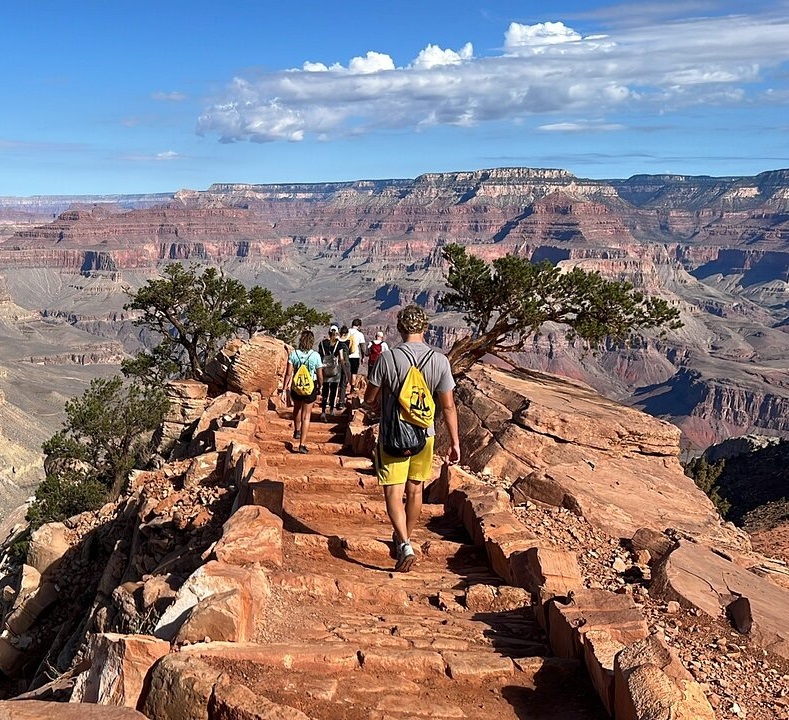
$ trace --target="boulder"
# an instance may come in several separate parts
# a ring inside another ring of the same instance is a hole
[[[287,346],[281,341],[266,334],[256,334],[248,341],[236,346],[230,362],[226,380],[227,389],[239,393],[250,394],[257,391],[264,398],[276,394],[280,382],[283,377],[288,355]]]
[[[55,570],[71,546],[68,537],[68,531],[64,523],[58,522],[44,524],[31,534],[27,555],[26,564],[35,568],[44,579]]]
[[[170,652],[170,643],[150,636],[142,635],[123,635],[112,633],[95,635],[91,639],[88,652],[91,657],[91,667],[79,676],[72,693],[71,703],[92,703],[136,708],[151,668],[157,660]]]
[[[653,634],[624,648],[616,656],[614,666],[615,697],[614,716],[619,720],[641,720],[645,718],[675,718],[679,720],[714,720],[715,714],[699,684],[695,682],[674,653],[658,635]]]
[[[685,607],[697,608],[715,618],[721,617],[737,598],[747,598],[749,602],[749,615],[750,635],[762,648],[789,659],[789,627],[786,620],[789,615],[789,590],[779,587],[702,546],[686,541],[680,541],[677,548],[664,558],[653,570],[652,595],[667,600],[675,600]]]
[[[242,592],[238,589],[233,589],[226,592],[215,594],[201,600],[189,611],[175,638],[175,644],[191,644],[205,641],[207,637],[214,641],[244,642],[251,639],[254,632],[255,619],[251,609],[252,601],[248,594]]]
[[[165,656],[154,665],[151,675],[150,685],[147,689],[140,707],[145,716],[159,720],[209,720],[208,707],[213,693],[213,689],[221,671],[211,667],[196,657],[176,653]]]
[[[179,589],[174,601],[162,615],[153,633],[157,638],[172,640],[191,611],[200,601],[215,595],[238,589],[243,598],[247,598],[251,616],[256,618],[260,616],[271,592],[268,577],[261,569],[252,567],[241,567],[217,561],[210,561],[196,570]]]
[[[239,508],[224,524],[222,536],[213,550],[219,561],[233,565],[258,564],[277,567],[282,565],[282,519],[263,506],[246,505]]]

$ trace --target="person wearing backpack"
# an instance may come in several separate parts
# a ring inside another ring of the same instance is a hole
[[[389,350],[390,349],[388,345],[384,340],[384,333],[381,331],[377,331],[374,339],[370,346],[368,358],[368,373],[374,366],[381,354]]]
[[[327,422],[326,411],[328,407],[330,414],[335,406],[342,377],[342,366],[347,360],[347,350],[345,345],[339,341],[338,329],[336,325],[332,325],[329,330],[329,336],[320,342],[318,350],[323,364],[323,379],[320,421]]]
[[[455,383],[447,358],[431,349],[424,341],[424,334],[428,326],[428,315],[419,306],[410,305],[398,312],[397,327],[403,342],[392,350],[382,353],[369,373],[363,408],[372,409],[380,403],[381,413],[379,439],[375,452],[374,461],[378,482],[383,488],[387,511],[394,530],[393,537],[397,554],[395,571],[408,572],[416,561],[410,538],[421,513],[423,483],[431,479],[435,429],[433,423],[437,400],[450,437],[450,447],[446,461],[452,464],[460,461],[460,448],[454,392]]]
[[[319,388],[323,382],[323,365],[320,355],[313,350],[315,339],[312,330],[303,330],[300,335],[296,348],[289,356],[283,383],[282,399],[285,403],[289,395],[293,405],[294,440],[299,440],[298,453],[305,454],[309,452],[306,443],[309,430],[312,410]]]
[[[337,401],[335,408],[339,411],[344,411],[346,407],[346,399],[348,391],[348,386],[351,381],[350,348],[350,336],[348,326],[342,325],[339,330],[339,341],[342,349],[341,372],[341,377]]]
[[[362,322],[360,318],[353,319],[351,328],[348,334],[350,374],[350,393],[355,393],[355,380],[358,375],[361,361],[365,356],[367,347],[365,337],[361,330]]]

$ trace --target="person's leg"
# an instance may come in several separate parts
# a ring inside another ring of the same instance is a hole
[[[379,484],[384,488],[384,497],[388,515],[394,531],[394,542],[397,553],[397,560],[394,570],[400,572],[409,572],[415,560],[414,551],[408,539],[408,531],[406,511],[403,502],[403,496],[409,470],[409,458],[393,458],[385,454],[381,447],[377,445],[374,457],[374,463]]]
[[[329,395],[328,406],[330,410],[334,409],[336,404],[339,385],[336,381],[330,384]]]
[[[307,438],[309,430],[311,418],[311,414],[313,406],[313,402],[304,402],[301,407],[301,435],[300,450],[306,447]]]
[[[405,542],[408,538],[406,512],[403,503],[403,496],[404,484],[383,485],[385,502],[388,516],[399,541],[399,544]]]
[[[426,438],[426,444],[422,451],[410,459],[406,487],[406,508],[408,538],[413,533],[421,513],[422,508],[423,492],[424,483],[432,479],[433,472],[434,436]]]
[[[335,407],[338,409],[344,410],[346,401],[347,388],[350,377],[349,368],[347,364],[344,364],[342,368],[341,377],[339,385],[339,397]]]
[[[406,529],[407,533],[404,539],[410,540],[420,516],[422,508],[423,490],[423,482],[409,479],[406,484],[405,492],[406,498],[404,511],[406,519]]]
[[[326,421],[326,413],[327,403],[331,411],[332,406],[331,397],[331,383],[325,381],[322,386],[321,395],[321,402],[320,421]]]
[[[358,374],[360,363],[360,358],[350,358],[350,391],[351,393],[355,392],[355,388],[356,376]]]
[[[293,400],[293,413],[292,411],[293,418],[294,433],[293,435],[294,439],[299,439],[301,435],[302,415],[301,411],[303,403],[297,400]]]

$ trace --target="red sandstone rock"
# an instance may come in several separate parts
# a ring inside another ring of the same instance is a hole
[[[621,650],[615,657],[615,705],[614,714],[617,719],[636,720],[646,717],[669,717],[687,720],[714,720],[715,714],[700,687],[692,678],[677,657],[657,635],[651,635]]]
[[[789,615],[789,590],[779,587],[702,546],[681,540],[679,544],[653,571],[653,595],[669,600],[675,600],[684,606],[699,608],[712,617],[720,617],[726,607],[738,596],[748,597],[753,621],[753,627],[750,634],[761,646],[785,658],[789,658],[789,627],[786,620]]]
[[[226,592],[215,594],[201,600],[190,610],[184,622],[179,629],[175,639],[175,644],[191,644],[205,641],[206,637],[216,641],[244,642],[251,639],[254,632],[255,621],[252,598],[237,588]]]
[[[213,669],[194,656],[180,653],[166,655],[154,665],[151,675],[150,683],[145,696],[142,700],[141,709],[145,716],[159,720],[178,720],[204,718],[208,718],[208,707],[215,684],[221,672]]]
[[[276,394],[277,389],[283,375],[287,359],[287,348],[283,342],[265,334],[257,334],[239,347],[233,356],[227,376],[227,388],[235,392],[246,393],[259,392],[261,396],[266,397]]]
[[[465,446],[473,449],[465,457],[471,469],[517,480],[512,488],[514,501],[530,499],[567,507],[613,537],[632,537],[638,528],[648,527],[660,531],[672,527],[711,543],[748,550],[747,537],[722,524],[708,497],[685,474],[679,462],[679,431],[674,426],[604,398],[578,382],[534,372],[509,373],[484,365],[475,365],[458,387],[457,395]],[[480,394],[486,398],[481,410],[478,406]]]
[[[623,644],[613,639],[606,630],[593,629],[586,632],[584,639],[584,661],[592,683],[609,715],[614,716],[615,698],[615,682],[614,667],[616,655],[624,648]]]
[[[62,703],[35,701],[0,701],[0,719],[5,720],[145,720],[145,716],[131,708],[121,707],[108,708],[87,703],[68,705]]]
[[[222,677],[216,685],[209,706],[209,717],[213,720],[311,720],[308,716],[294,708],[273,702],[267,698],[256,694],[246,687]]]
[[[278,567],[282,565],[282,519],[264,507],[252,505],[246,505],[238,509],[223,526],[222,536],[213,549],[218,561],[233,565],[259,564]]]
[[[168,640],[173,639],[190,611],[199,601],[214,595],[238,589],[244,596],[250,599],[250,614],[257,617],[262,616],[262,611],[270,595],[269,579],[261,569],[252,567],[241,567],[216,561],[210,561],[196,570],[179,589],[174,602],[167,609],[158,621],[154,633],[157,637]]]
[[[584,653],[583,645],[585,632],[595,629],[607,631],[612,638],[625,645],[647,637],[648,631],[646,623],[640,611],[635,605],[630,597],[596,589],[583,589],[575,592],[572,598],[549,600],[547,615],[551,648],[557,656],[567,658],[582,658]]]
[[[92,703],[136,708],[151,667],[159,659],[170,652],[170,643],[149,636],[141,635],[123,635],[108,633],[95,636],[91,640],[88,652],[91,659],[91,666],[89,670],[80,675],[72,693],[71,702]]]

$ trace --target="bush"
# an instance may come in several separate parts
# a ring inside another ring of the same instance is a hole
[[[50,475],[37,487],[35,499],[27,511],[26,518],[30,524],[30,529],[34,530],[47,523],[62,521],[74,515],[87,511],[98,510],[108,499],[108,487],[93,476],[71,471],[64,472]]]
[[[709,463],[703,456],[692,459],[683,465],[685,474],[693,479],[695,483],[711,500],[722,517],[726,517],[732,506],[730,502],[719,493],[718,481],[725,467],[725,459],[713,464]]]

